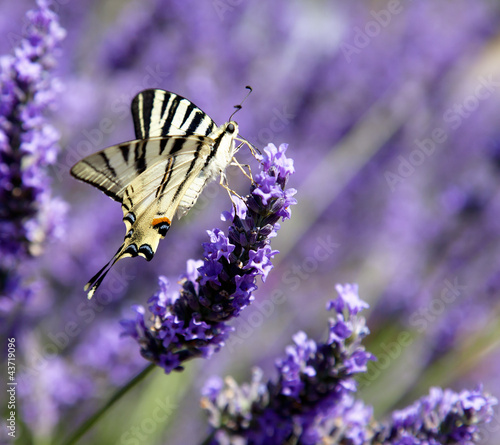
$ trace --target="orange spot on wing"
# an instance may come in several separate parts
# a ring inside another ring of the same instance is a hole
[[[161,217],[163,218],[157,218],[153,219],[152,224],[152,226],[156,226],[158,224],[165,222],[171,225],[171,223],[170,219],[166,217]]]

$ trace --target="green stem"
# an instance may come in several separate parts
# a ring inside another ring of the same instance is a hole
[[[126,393],[149,374],[156,366],[155,364],[151,364],[133,378],[124,386],[115,392],[103,407],[86,420],[67,440],[62,443],[65,445],[70,445],[74,444],[95,424],[106,411]]]

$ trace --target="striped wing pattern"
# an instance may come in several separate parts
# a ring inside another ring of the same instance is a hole
[[[176,135],[202,135],[207,136],[215,131],[217,126],[213,120],[194,104],[181,96],[164,90],[150,89],[140,93],[133,99],[131,107],[134,123],[135,133],[137,139],[145,139],[155,137],[162,137]]]
[[[164,161],[169,157],[181,152],[186,149],[185,144],[189,139],[185,136],[177,136],[136,140],[109,147],[85,158],[76,164],[71,170],[71,174],[77,178],[93,185],[118,202],[123,202],[124,193],[129,184],[148,169],[162,160]],[[208,137],[203,137],[207,144],[213,144],[213,140]]]
[[[121,203],[126,227],[126,235],[123,243],[113,257],[85,286],[90,299],[111,268],[120,258],[142,256],[149,261],[153,258],[159,242],[166,234],[175,215],[181,217],[194,205],[205,184],[223,172],[234,154],[234,140],[238,132],[237,123],[230,122],[218,127],[212,119],[187,99],[173,93],[162,90],[144,90],[133,99],[131,108],[137,140],[112,146],[89,156],[78,162],[71,170],[72,175],[95,186],[113,199]]]

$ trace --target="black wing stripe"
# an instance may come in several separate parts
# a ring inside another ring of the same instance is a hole
[[[130,148],[129,144],[122,144],[124,145],[119,145],[119,147],[118,147],[122,155],[123,159],[126,164],[128,164],[128,163]]]
[[[202,168],[202,170],[206,168],[212,159],[216,154],[219,147],[226,133],[222,133],[215,141],[213,146],[212,147],[210,154],[208,155],[204,165]]]
[[[126,199],[127,199],[130,206],[128,207],[132,208],[134,207],[133,202],[130,196],[128,188],[125,191]]]
[[[189,124],[188,128],[185,131],[187,135],[197,134],[196,133],[197,128],[199,127],[202,121],[204,116],[200,113],[198,112],[197,111]],[[209,132],[204,134],[207,136]]]
[[[146,152],[147,138],[146,140],[140,141],[136,143],[135,151],[134,155],[135,167],[138,175],[139,175],[145,171],[147,167],[146,162]]]
[[[107,168],[111,173],[115,178],[117,175],[117,174],[115,170],[110,163],[109,159],[105,152],[101,150],[100,155],[103,160]]]
[[[102,185],[87,178],[81,177],[79,177],[79,179],[92,185],[100,190],[110,197],[115,200],[120,201],[121,199],[118,195]],[[95,167],[84,160],[80,161],[83,162],[96,171],[102,174],[99,170],[95,169]],[[117,184],[113,179],[105,175],[105,176],[108,180]]]
[[[207,136],[209,135],[217,129],[217,126],[214,121],[207,117],[206,115],[207,120],[211,121],[210,122],[205,132],[205,136]]]
[[[132,102],[131,107],[131,111],[133,119],[134,126],[134,130],[136,137],[136,139],[141,139],[143,135],[142,132],[141,126],[141,122],[139,106],[139,102],[142,101],[142,96],[144,96],[140,93],[136,96],[135,96]]]
[[[98,174],[103,176],[108,180],[113,183],[119,186],[120,186],[120,183],[116,180],[116,176],[115,178],[108,176],[105,171],[100,170],[90,163],[84,159],[81,162],[86,164],[87,165],[93,170],[97,172]],[[78,176],[79,179],[97,186],[98,184],[94,183],[90,178]]]
[[[164,92],[163,91],[162,105],[160,114],[162,118],[165,114],[169,100],[170,100],[169,95]],[[168,129],[166,124],[162,130],[162,135],[167,135],[168,133]],[[168,96],[168,100],[167,98]]]
[[[144,133],[143,138],[145,139],[149,138],[150,129],[152,112],[153,108],[154,92],[149,90],[143,96],[142,101],[142,109],[140,114],[142,118],[143,123]]]
[[[159,148],[159,155],[163,155],[162,154],[168,144],[169,140],[168,138],[164,138],[160,141]]]
[[[162,136],[168,135],[171,124],[174,120],[177,109],[182,98],[181,97],[177,95],[173,97],[172,102],[168,110],[168,114],[165,121],[165,124],[162,129]]]
[[[176,138],[170,149],[169,154],[174,154],[181,150],[185,143],[185,140],[181,138]]]
[[[174,162],[174,158],[172,157],[171,156],[166,164],[165,172],[160,184],[160,185],[157,190],[155,197],[157,198],[163,193],[171,178],[173,169]]]
[[[184,179],[177,189],[174,195],[173,200],[174,201],[177,199],[181,191],[184,187],[190,176],[191,171],[193,170],[199,157],[199,153],[201,150],[203,146],[203,142],[200,140],[197,147],[196,151],[193,156],[193,158]]]
[[[184,116],[181,123],[180,128],[182,128],[193,111],[195,107],[193,103],[190,102],[187,108],[186,109]]]

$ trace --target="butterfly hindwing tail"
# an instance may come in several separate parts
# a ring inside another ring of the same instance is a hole
[[[84,291],[88,291],[88,299],[90,300],[93,296],[95,292],[100,285],[107,274],[110,270],[113,265],[121,258],[121,254],[125,246],[125,243],[123,243],[118,250],[111,260],[94,275],[84,287]]]
[[[152,260],[156,252],[160,239],[164,238],[170,228],[171,222],[170,218],[166,217],[158,217],[151,220],[148,214],[136,221],[134,214],[129,212],[123,219],[128,229],[124,241],[110,261],[91,278],[84,288],[88,293],[88,298],[91,299],[97,289],[116,262],[124,258],[141,256],[148,261]]]

